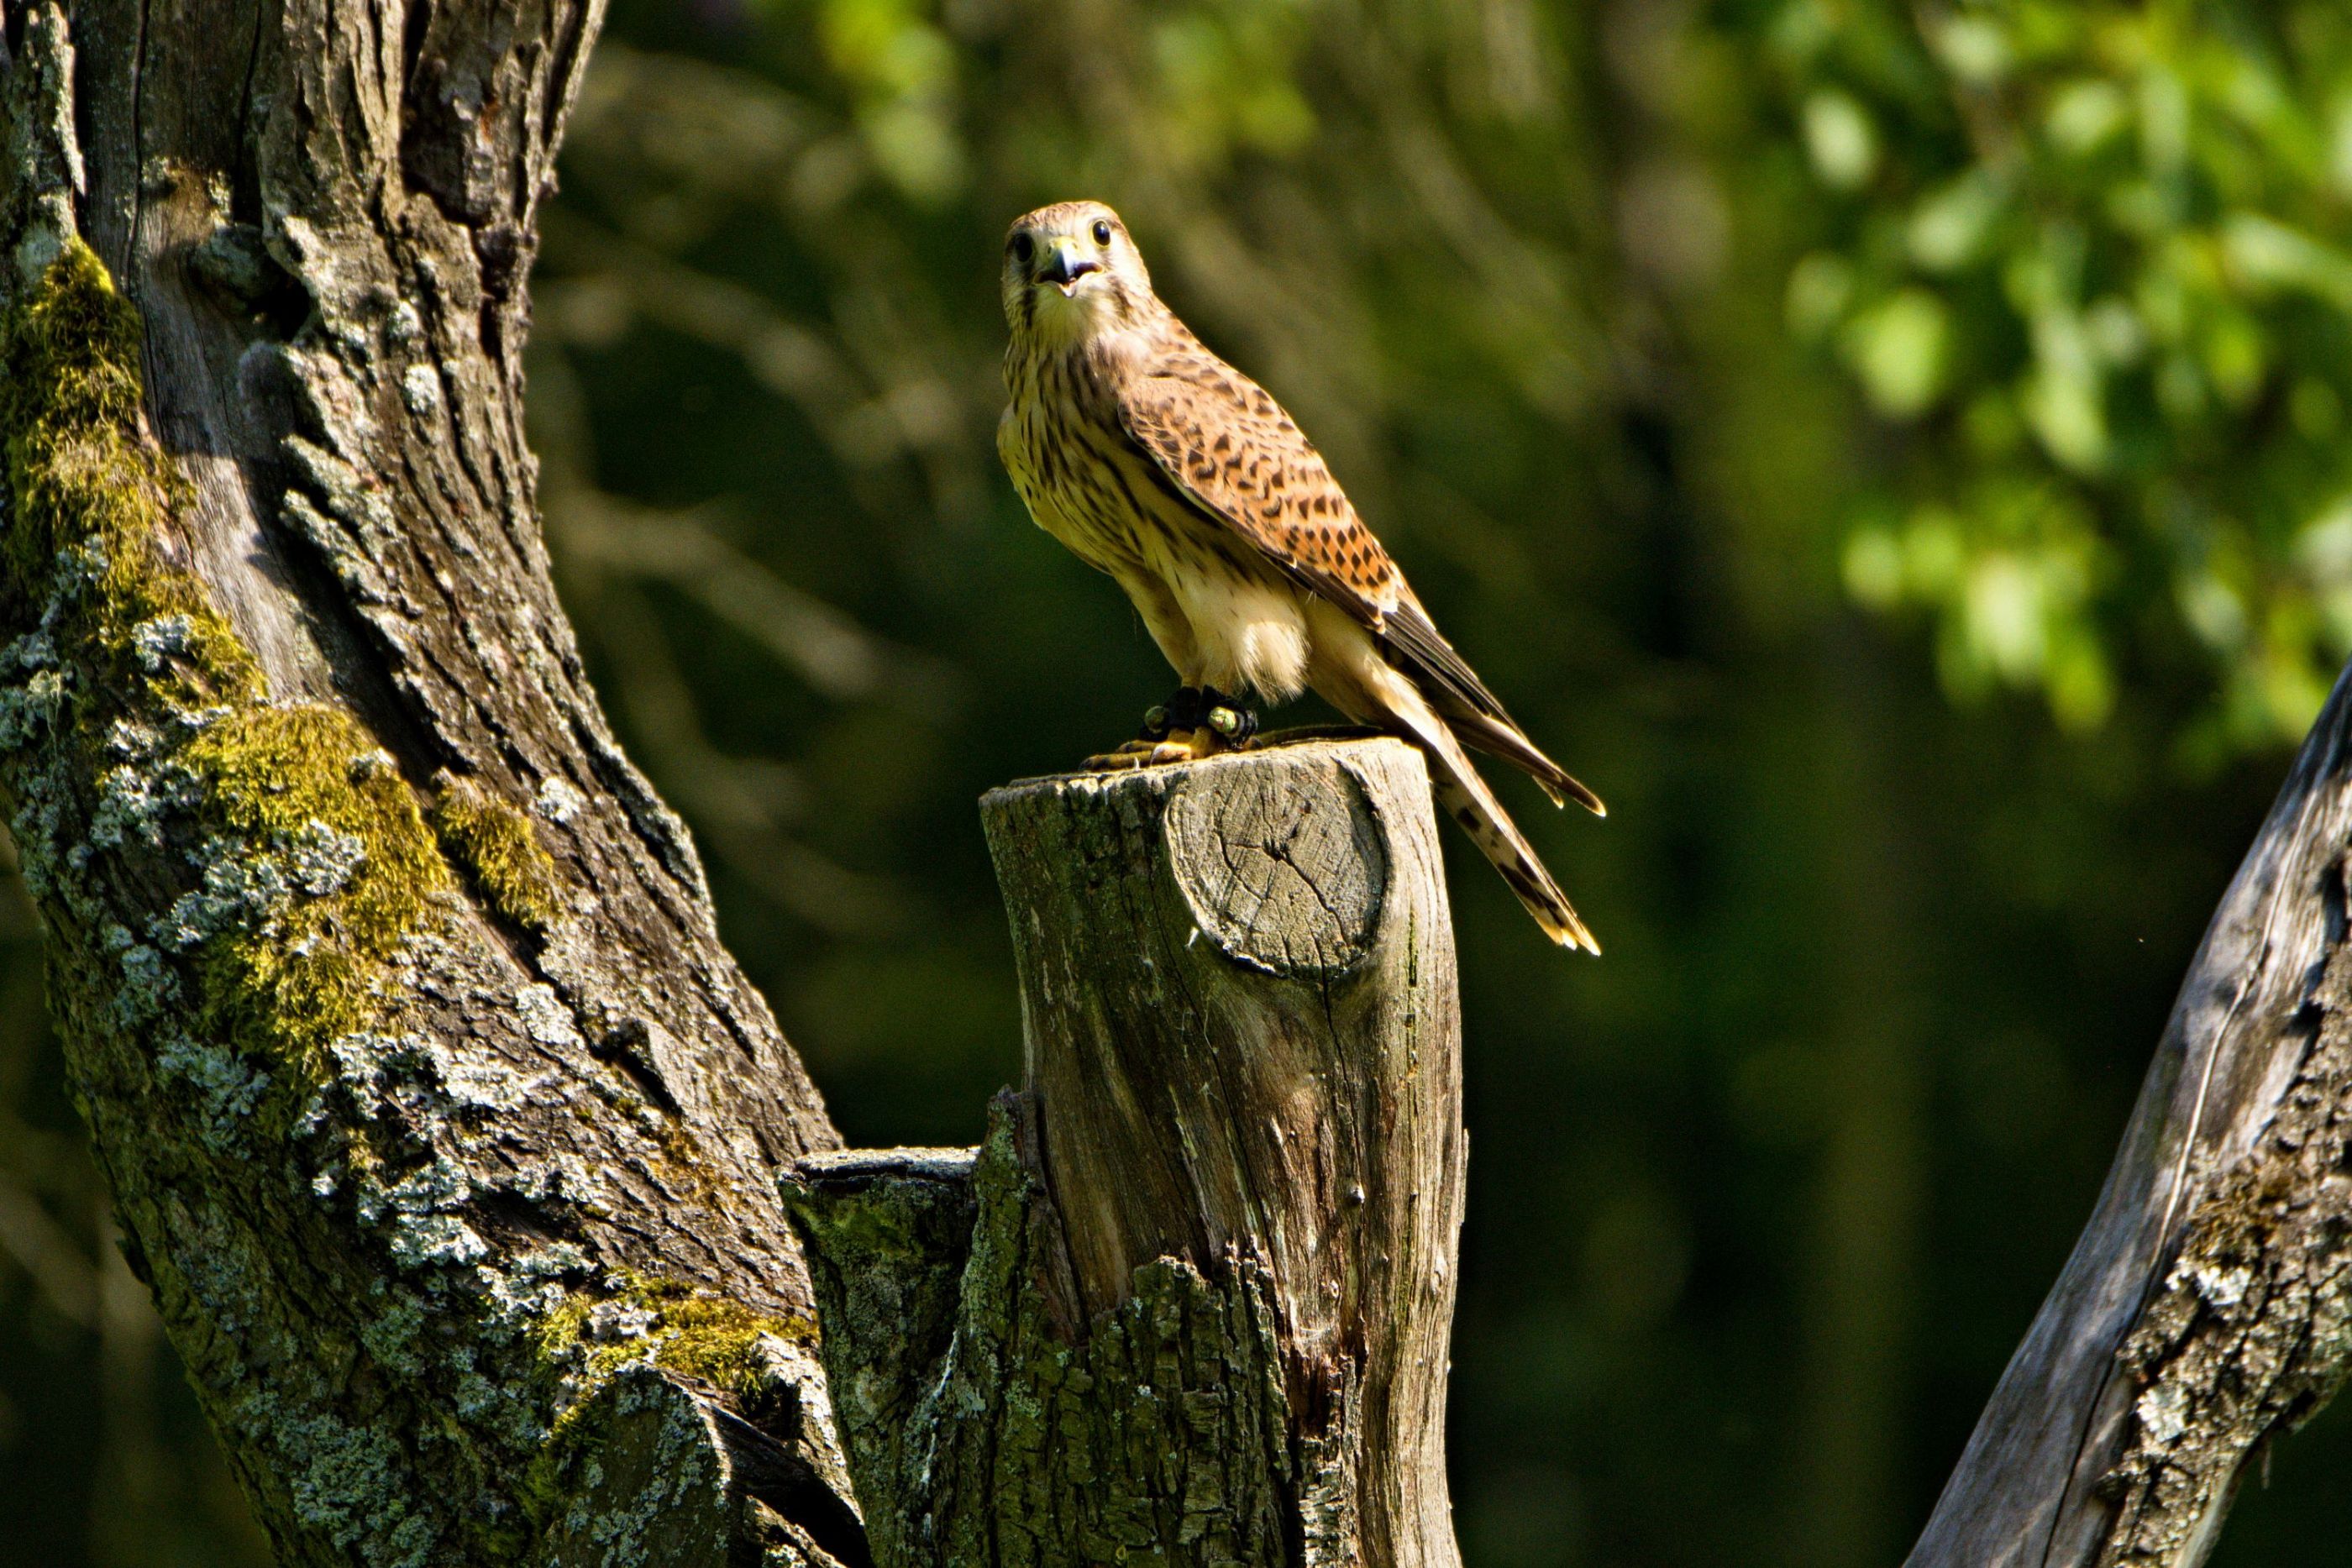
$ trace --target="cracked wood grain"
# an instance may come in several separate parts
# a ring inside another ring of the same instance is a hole
[[[2352,1188],[2347,1178],[2347,1124],[2352,1122],[2352,952],[2347,952],[2344,865],[2352,843],[2352,671],[2340,677],[2196,953],[2094,1215],[1992,1397],[1909,1562],[1912,1568],[2192,1568],[2210,1555],[2241,1479],[2266,1444],[2314,1415],[2340,1386],[2352,1352]]]

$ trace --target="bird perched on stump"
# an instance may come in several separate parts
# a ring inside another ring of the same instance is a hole
[[[998,430],[1001,455],[1035,521],[1084,560],[1118,581],[1183,684],[1174,698],[1147,714],[1142,737],[1089,763],[1113,768],[1189,760],[1250,742],[1257,721],[1238,693],[1282,703],[1310,687],[1349,718],[1409,739],[1428,756],[1438,801],[1462,825],[1554,942],[1599,954],[1599,945],[1465,754],[1466,745],[1528,772],[1558,805],[1571,799],[1602,815],[1601,800],[1544,755],[1435,627],[1397,567],[1360,518],[1314,446],[1268,392],[1210,351],[1155,294],[1145,265],[1118,214],[1098,202],[1072,202],[1037,208],[1011,225],[1003,259],[1003,298],[1012,333],[1005,370],[1011,401]]]

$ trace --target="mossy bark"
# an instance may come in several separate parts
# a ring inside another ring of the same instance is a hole
[[[0,793],[47,932],[52,1008],[131,1255],[283,1562],[858,1563],[867,1553],[832,1431],[805,1270],[772,1186],[776,1168],[836,1142],[804,1073],[718,941],[699,870],[683,831],[613,745],[548,582],[520,420],[523,277],[557,135],[596,20],[593,2],[411,9],[331,0],[90,5],[0,7]]]
[[[1287,1355],[1272,1281],[1261,1263],[1236,1258],[1206,1270],[1170,1256],[1137,1270],[1127,1299],[1072,1333],[1043,1282],[1066,1264],[1058,1213],[1044,1186],[1034,1105],[1008,1096],[992,1111],[989,1140],[954,1168],[946,1151],[862,1151],[812,1160],[800,1172],[796,1195],[810,1236],[845,1430],[868,1512],[877,1562],[890,1568],[987,1563],[1016,1568],[1121,1562],[1325,1568],[1396,1561],[1365,1552],[1350,1511],[1317,1508],[1317,1498],[1345,1497],[1357,1444],[1302,1442],[1286,1392]],[[908,1308],[910,1287],[948,1309],[937,1317]]]
[[[803,1564],[1166,1560],[1451,1568],[1440,1427],[1463,1157],[1451,946],[1423,775],[1402,747],[1309,748],[1117,781],[1049,783],[992,798],[991,823],[1015,915],[1031,1036],[1030,1085],[977,1160],[940,1155],[885,1203],[803,1209],[826,1247],[833,1364],[875,1514],[873,1544],[854,1503],[817,1335],[817,1296],[778,1184],[838,1143],[800,1065],[721,946],[692,844],[612,740],[549,582],[520,413],[526,274],[557,138],[595,26],[598,0],[394,5],[386,0],[89,0],[73,7],[0,3],[0,796],[43,918],[70,1078],[140,1272],[262,1521],[288,1563]]]

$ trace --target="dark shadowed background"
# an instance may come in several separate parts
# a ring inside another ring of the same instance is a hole
[[[1454,859],[1474,1151],[1451,1437],[1459,1525],[1471,1566],[1895,1563],[2088,1208],[2187,957],[2352,636],[2352,19],[2339,4],[1610,0],[616,0],[544,236],[530,392],[549,537],[595,676],[635,755],[697,829],[730,937],[856,1143],[966,1143],[1018,1057],[1009,950],[973,809],[981,790],[1119,740],[1173,683],[1118,593],[1028,525],[996,464],[999,247],[1009,218],[1041,201],[1092,194],[1120,207],[1177,309],[1300,417],[1453,637],[1540,740],[1612,804],[1603,823],[1509,798],[1609,948],[1598,963],[1554,952],[1474,856]],[[260,1551],[112,1233],[45,1024],[32,916],[8,898],[0,981],[0,1559],[112,1567],[259,1563]],[[2221,1562],[2338,1561],[2352,1531],[2352,1416],[2323,1416],[2240,1503]]]

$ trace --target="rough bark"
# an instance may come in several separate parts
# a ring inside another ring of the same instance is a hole
[[[2340,1386],[2352,1354],[2352,1186],[2346,1174],[2352,1133],[2352,947],[2346,919],[2346,854],[2352,846],[2352,671],[2347,671],[2320,716],[2193,960],[2094,1216],[2001,1381],[1910,1561],[1911,1568],[2193,1566],[2210,1555],[2239,1482],[2265,1443],[2313,1416]]]
[[[789,1190],[808,1240],[842,1427],[880,1563],[898,1566],[1129,1561],[1448,1568],[1456,1563],[1443,1463],[1444,1400],[1465,1152],[1451,928],[1424,771],[1417,752],[1381,741],[1295,747],[1139,774],[1045,780],[992,793],[982,810],[1013,929],[1024,1016],[1024,1089],[1001,1101],[978,1156],[939,1151],[850,1152],[807,1160]]]
[[[858,1563],[866,1553],[827,1415],[806,1274],[773,1186],[776,1168],[835,1142],[814,1090],[721,945],[688,836],[613,742],[550,586],[521,424],[524,281],[560,130],[599,16],[598,0],[89,0],[72,8],[0,4],[0,792],[47,931],[52,1003],[127,1246],[283,1562]]]

